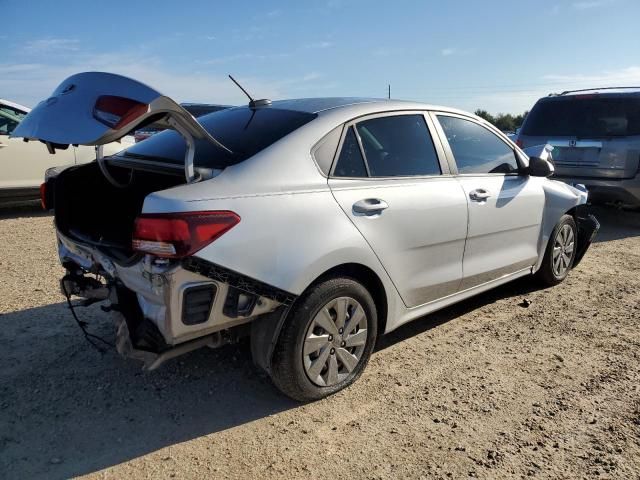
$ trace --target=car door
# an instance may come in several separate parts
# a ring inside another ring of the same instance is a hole
[[[445,113],[434,113],[433,117],[442,138],[445,150],[451,163],[451,168],[457,170],[457,179],[465,193],[469,214],[468,232],[463,262],[463,276],[462,289],[467,289],[528,268],[535,264],[538,258],[538,245],[544,205],[544,193],[541,179],[521,174],[522,169],[514,148],[489,127],[467,117]]]
[[[0,104],[0,189],[30,189],[37,188],[43,182],[45,171],[51,167],[61,165],[73,164],[75,160],[73,148],[65,150],[57,150],[55,155],[50,155],[39,141],[24,142],[21,138],[10,138],[9,136],[27,113],[9,105]]]
[[[462,261],[467,225],[467,205],[462,188],[450,173],[441,144],[430,135],[431,120],[422,112],[395,112],[366,117],[346,124],[330,176],[329,185],[336,200],[369,244],[390,276],[406,306],[414,307],[456,292],[462,280]]]

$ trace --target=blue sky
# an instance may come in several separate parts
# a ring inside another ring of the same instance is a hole
[[[559,0],[411,1],[335,0],[266,2],[234,1],[64,1],[0,0],[3,27],[0,31],[0,97],[32,106],[50,93],[58,83],[71,74],[89,70],[108,71],[132,76],[181,101],[241,104],[246,99],[225,76],[231,72],[255,97],[286,98],[314,96],[386,96],[388,83],[392,84],[392,96],[469,109],[484,108],[492,112],[520,112],[529,108],[538,97],[563,89],[611,85],[640,85],[640,0]]]

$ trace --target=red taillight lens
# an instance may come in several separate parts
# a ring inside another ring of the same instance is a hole
[[[131,99],[117,96],[100,96],[97,100],[94,108],[93,115],[97,120],[113,129],[118,129],[128,124],[148,111],[148,105]]]
[[[47,210],[46,199],[46,182],[45,182],[41,184],[39,188],[40,198],[41,205],[44,210]]]
[[[136,219],[132,244],[134,250],[167,258],[182,258],[191,255],[211,243],[240,222],[240,217],[232,211],[206,211],[202,212],[192,212],[161,214],[143,214]]]
[[[518,147],[523,148],[523,144],[522,140],[518,138],[515,143]]]

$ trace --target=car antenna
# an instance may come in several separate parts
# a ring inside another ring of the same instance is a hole
[[[250,100],[249,105],[250,108],[255,108],[260,107],[272,105],[272,101],[269,99],[262,99],[254,100],[251,96],[240,84],[233,76],[229,74],[228,76],[249,99]]]

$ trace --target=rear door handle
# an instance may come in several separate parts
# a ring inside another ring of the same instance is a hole
[[[486,189],[480,188],[474,190],[469,193],[469,196],[472,201],[481,202],[485,201],[490,197],[492,196],[490,194]]]
[[[374,198],[369,198],[360,200],[353,204],[353,212],[357,214],[369,215],[373,215],[380,214],[384,209],[388,208],[388,204],[384,201],[380,199]]]
[[[0,143],[0,148],[3,148],[8,146],[8,145],[1,142]]]

